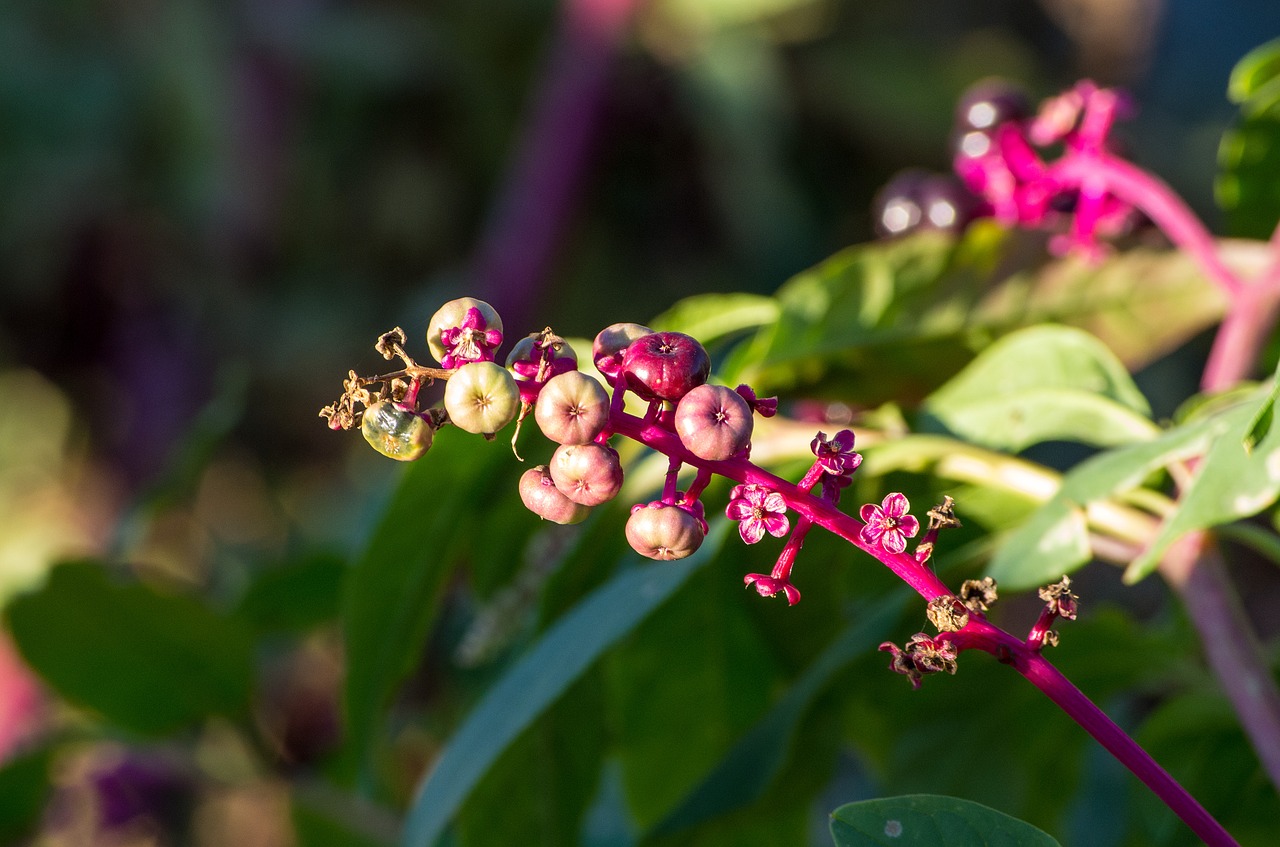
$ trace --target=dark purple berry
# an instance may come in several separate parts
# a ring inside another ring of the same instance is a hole
[[[873,204],[873,221],[877,234],[883,237],[901,236],[919,230],[931,230],[958,233],[972,220],[976,206],[976,199],[953,175],[931,173],[917,169],[909,169],[896,174],[877,194]]]
[[[972,131],[991,132],[1002,123],[1025,120],[1032,115],[1032,106],[1024,91],[1006,81],[996,78],[987,78],[974,83],[961,96],[957,103],[954,126],[957,135]]]
[[[629,388],[646,399],[660,399],[676,402],[692,389],[705,383],[710,373],[710,359],[704,348],[696,339],[679,332],[661,332],[644,336],[631,343],[624,356],[623,367]]]

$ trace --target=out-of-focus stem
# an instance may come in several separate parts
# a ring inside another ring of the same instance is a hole
[[[512,326],[527,324],[544,284],[562,229],[571,214],[577,192],[590,163],[590,151],[606,92],[609,68],[638,0],[567,0],[563,6],[559,30],[499,195],[493,207],[473,263],[473,287],[479,297],[496,305]]]

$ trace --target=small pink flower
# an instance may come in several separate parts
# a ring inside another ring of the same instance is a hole
[[[778,404],[777,397],[759,398],[747,384],[740,384],[735,390],[748,404],[753,411],[767,418],[776,415]]]
[[[441,343],[447,350],[441,361],[443,368],[455,368],[468,363],[480,361],[493,361],[495,349],[502,344],[503,336],[499,330],[488,328],[486,319],[478,308],[472,307],[467,310],[461,327],[446,328],[441,333]]]
[[[726,514],[729,518],[740,522],[739,531],[744,543],[751,544],[759,542],[766,530],[775,537],[781,537],[789,531],[790,525],[786,513],[786,504],[781,495],[757,484],[746,484],[735,487],[731,493],[731,499],[726,509]]]
[[[821,430],[811,442],[811,450],[817,458],[817,462],[826,473],[837,475],[851,474],[862,463],[862,456],[853,450],[855,437],[851,430],[842,430],[829,440]]]
[[[880,506],[873,504],[865,504],[860,511],[860,517],[866,524],[861,531],[862,542],[872,545],[878,544],[887,552],[894,554],[904,553],[906,546],[906,540],[916,535],[920,527],[918,520],[909,514],[909,501],[902,493],[891,493],[885,497]]]

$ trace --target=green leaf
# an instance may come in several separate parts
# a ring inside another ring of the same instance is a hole
[[[884,640],[908,593],[904,589],[891,598],[877,601],[874,612],[841,631],[794,682],[763,718],[738,740],[716,765],[652,831],[653,836],[672,833],[695,826],[707,820],[749,805],[763,796],[792,753],[792,747],[802,719],[838,672],[855,659],[864,656]]]
[[[262,571],[255,576],[236,608],[236,615],[262,632],[301,633],[337,617],[346,565],[339,555],[316,553]]]
[[[1171,544],[1187,532],[1227,523],[1256,514],[1273,503],[1280,494],[1280,430],[1273,430],[1251,451],[1246,450],[1244,443],[1251,428],[1255,413],[1250,403],[1217,418],[1222,433],[1213,443],[1197,467],[1190,483],[1176,503],[1176,511],[1164,521],[1157,534],[1140,556],[1125,571],[1125,581],[1136,582],[1153,571]]]
[[[49,767],[53,756],[49,749],[43,748],[9,759],[0,770],[0,843],[11,844],[27,843],[26,838],[36,826],[51,790]]]
[[[1151,473],[1174,462],[1204,453],[1229,425],[1221,416],[1197,420],[1167,431],[1153,440],[1113,449],[1090,458],[1065,475],[1057,493],[1034,512],[1027,522],[1009,535],[1001,545],[991,563],[989,573],[1005,587],[1020,590],[1053,581],[1088,561],[1090,552],[1085,508],[1090,504],[1138,487]]]
[[[341,770],[347,778],[367,771],[370,752],[380,733],[386,707],[396,689],[419,659],[437,609],[441,588],[468,547],[479,517],[485,515],[496,490],[515,490],[514,475],[521,470],[504,441],[486,442],[449,426],[438,433],[432,450],[421,460],[411,464],[364,550],[347,577],[341,607],[347,662],[345,690],[347,744]],[[513,524],[507,555],[518,556],[521,548],[519,533],[532,531],[538,521],[531,518],[527,524]],[[505,476],[512,476],[509,486],[503,483]]]
[[[431,847],[483,775],[508,746],[564,692],[601,655],[676,592],[696,569],[712,557],[723,541],[727,524],[720,522],[695,555],[677,562],[627,568],[587,597],[549,629],[520,660],[488,692],[459,729],[417,793],[406,821],[401,844]]]
[[[95,711],[125,729],[148,734],[163,734],[212,714],[239,715],[247,709],[252,679],[252,643],[246,628],[233,619],[223,617],[192,597],[160,594],[143,585],[113,582],[98,563],[78,562],[56,565],[43,588],[13,600],[8,609],[9,628],[26,661],[66,699]]]
[[[678,331],[692,336],[708,346],[730,335],[770,324],[777,319],[781,307],[774,298],[757,294],[741,293],[695,295],[681,300],[648,324],[657,331]]]
[[[972,442],[1013,452],[1046,440],[1071,440],[1103,447],[1149,439],[1160,431],[1147,417],[1150,409],[1120,361],[1095,338],[1075,328],[1047,325],[1018,330],[993,344],[956,376],[931,395],[924,404],[925,415]]]
[[[1238,236],[1266,238],[1280,216],[1280,185],[1275,177],[1280,161],[1280,38],[1252,50],[1237,63],[1230,76],[1227,93],[1230,100],[1241,107],[1241,115],[1235,126],[1225,132],[1219,146],[1219,173],[1215,186],[1218,203],[1226,213],[1229,232]]]
[[[1278,364],[1276,373],[1273,379],[1272,386],[1262,403],[1257,409],[1248,424],[1243,442],[1246,451],[1250,452],[1269,434],[1273,421],[1275,403],[1280,394],[1280,364]]]
[[[871,844],[889,847],[933,847],[944,844],[949,847],[1055,847],[1058,842],[1038,828],[986,806],[957,798],[932,795],[910,795],[845,804],[832,812],[830,829],[837,847],[866,847]]]
[[[1153,360],[1219,319],[1224,307],[1223,297],[1189,258],[1176,251],[1140,249],[1118,252],[1096,265],[1072,259],[1050,260],[1034,235],[1007,232],[990,223],[970,227],[959,241],[932,233],[849,248],[788,281],[776,294],[780,310],[776,322],[764,325],[724,361],[719,374],[727,381],[743,381],[764,392],[816,386],[825,392],[856,397],[861,405],[874,405],[897,398],[922,396],[937,388],[991,340],[1020,327],[1050,322],[1074,326],[1091,333],[1130,370]],[[1252,261],[1265,253],[1265,245],[1235,244],[1231,262]],[[1009,265],[1027,270],[1009,275]]]
[[[1228,99],[1235,104],[1245,104],[1256,97],[1280,78],[1280,39],[1275,39],[1253,49],[1238,61],[1230,74],[1227,90]]]

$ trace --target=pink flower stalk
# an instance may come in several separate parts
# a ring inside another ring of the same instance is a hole
[[[789,530],[790,524],[786,514],[786,504],[781,495],[757,484],[737,485],[732,491],[726,514],[732,520],[739,521],[739,533],[746,544],[754,544],[760,541],[767,530],[773,537],[783,537]]]
[[[907,513],[910,507],[908,499],[902,494],[894,492],[886,496],[881,505],[867,504],[860,509],[860,516],[866,525],[861,530],[861,540],[870,545],[877,545],[890,554],[900,554],[905,551],[907,539],[915,536],[920,528],[919,520]]]
[[[448,370],[465,364],[480,361],[493,361],[495,349],[502,344],[503,336],[499,330],[488,328],[486,319],[478,308],[473,307],[468,309],[461,326],[444,329],[441,333],[440,340],[446,351],[441,360],[441,365]]]

